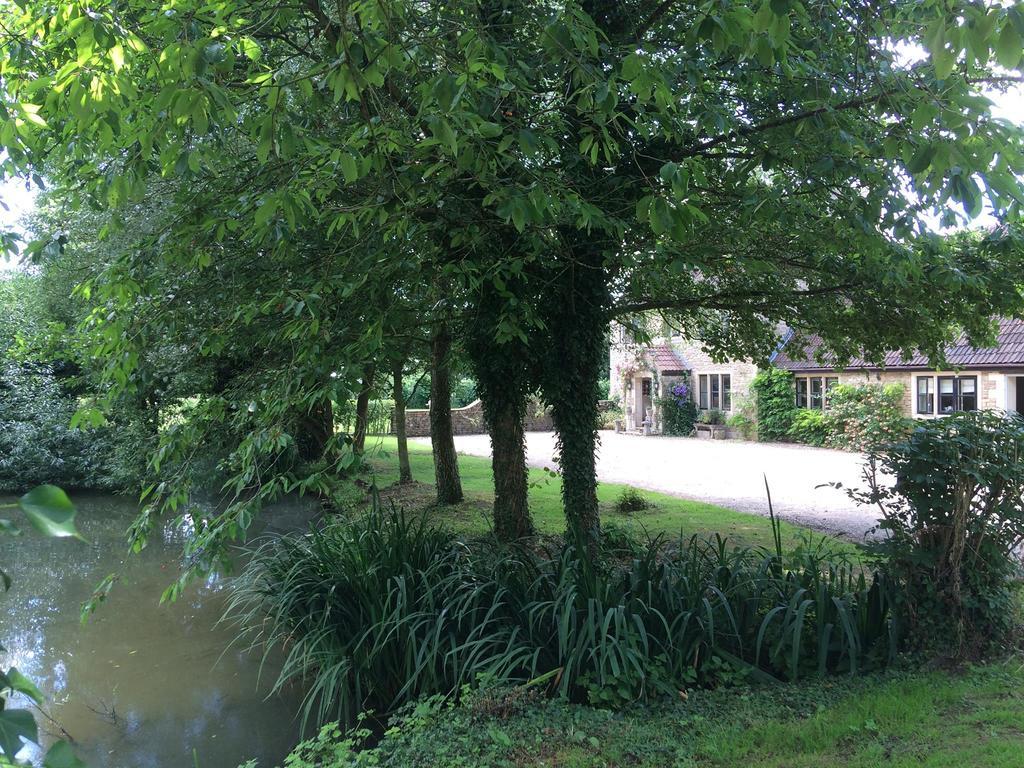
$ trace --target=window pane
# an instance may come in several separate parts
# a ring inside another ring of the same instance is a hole
[[[702,409],[708,409],[708,375],[699,375],[699,407]]]
[[[721,378],[722,380],[722,409],[727,411],[731,410],[731,374],[723,374]]]
[[[962,377],[958,379],[959,389],[959,410],[964,411],[973,411],[977,410],[977,404],[976,377]]]
[[[806,408],[808,404],[807,396],[808,382],[807,378],[798,378],[796,381],[796,405],[800,408]]]
[[[933,413],[934,396],[932,384],[932,379],[929,377],[917,377],[917,411],[921,414],[929,414]]]
[[[712,409],[720,409],[720,380],[719,375],[714,374],[710,376],[711,393],[710,408]]]
[[[814,377],[810,379],[810,407],[812,408],[821,409],[823,404],[823,380],[819,377]]]
[[[938,377],[938,412],[944,414],[954,412],[956,408],[955,379],[952,377]]]

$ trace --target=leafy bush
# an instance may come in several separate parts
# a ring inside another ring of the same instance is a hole
[[[881,527],[890,533],[877,547],[885,567],[900,585],[903,596],[900,613],[908,638],[925,647],[948,649],[961,657],[1006,637],[1016,613],[1011,584],[1020,574],[1019,548],[1024,539],[1024,421],[991,412],[972,412],[920,423],[907,439],[870,458],[866,473],[870,491],[850,493],[852,497],[882,509]],[[896,480],[891,486],[879,480],[878,469]]]
[[[615,429],[615,422],[624,418],[624,415],[622,409],[618,407],[612,407],[600,413],[601,424],[600,425],[602,429]]]
[[[23,365],[9,362],[0,366],[0,491],[19,492],[35,485],[51,483],[70,488],[117,489],[126,487],[138,479],[137,474],[141,467],[130,469],[128,453],[119,449],[119,433],[114,426],[87,430],[71,429],[69,425],[78,406],[77,399],[64,393],[48,367]]]
[[[332,524],[319,532],[272,541],[259,548],[233,588],[229,612],[251,638],[287,653],[276,687],[304,677],[310,680],[304,715],[351,722],[359,711],[389,712],[423,695],[451,693],[483,681],[532,682],[560,696],[609,704],[675,695],[681,689],[718,680],[724,664],[753,677],[795,679],[810,672],[856,671],[886,660],[895,647],[888,617],[890,597],[883,578],[867,581],[862,569],[831,549],[826,540],[783,558],[781,551],[731,549],[724,540],[652,541],[628,559],[600,564],[578,557],[570,544],[545,554],[517,548],[467,547],[451,535],[398,513],[374,513],[360,520]]]
[[[762,370],[754,377],[751,386],[755,398],[758,422],[757,427],[758,439],[767,442],[785,441],[791,428],[796,409],[794,400],[793,377],[788,371],[775,368],[767,368]]]
[[[787,434],[793,441],[814,446],[823,446],[828,438],[828,421],[822,411],[815,409],[797,409],[794,414],[792,423]]]
[[[725,420],[728,426],[737,430],[742,438],[746,440],[757,439],[757,419],[755,402],[751,397],[741,396],[736,396],[733,403],[735,411]]]
[[[912,421],[903,415],[902,405],[905,392],[903,384],[883,385],[838,385],[832,388],[828,395],[827,434],[826,443],[829,447],[868,452],[881,449],[904,438],[908,432]]]
[[[723,411],[716,409],[711,409],[700,411],[697,419],[700,424],[713,425],[721,425],[725,424],[726,418]]]
[[[684,381],[675,384],[669,388],[667,394],[657,401],[661,415],[663,433],[667,435],[680,436],[687,436],[692,434],[697,418],[697,408],[693,401],[688,383]]]
[[[652,505],[641,492],[634,488],[627,486],[622,491],[615,504],[616,511],[623,513],[629,513],[646,510]]]

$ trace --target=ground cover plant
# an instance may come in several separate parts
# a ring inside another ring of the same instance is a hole
[[[958,765],[974,768],[1018,768],[1024,741],[1019,725],[1024,716],[1024,699],[1018,694],[1024,682],[1024,664],[1018,656],[957,672],[911,669],[857,678],[830,678],[781,687],[739,685],[712,691],[692,691],[686,701],[612,711],[539,698],[523,692],[479,692],[458,708],[436,699],[409,708],[393,720],[386,736],[374,748],[361,750],[359,735],[344,737],[332,726],[300,748],[289,768],[437,768],[478,768],[485,765],[506,768],[845,768],[947,768]]]
[[[823,538],[784,554],[778,529],[773,550],[736,548],[721,538],[659,538],[635,543],[625,558],[586,558],[571,538],[543,546],[504,546],[492,541],[467,542],[419,516],[375,508],[368,514],[335,521],[309,534],[271,540],[257,550],[234,587],[229,613],[247,635],[268,649],[283,648],[288,656],[276,688],[303,680],[309,684],[304,713],[322,723],[336,718],[350,725],[363,710],[389,712],[422,696],[450,694],[484,680],[531,684],[564,698],[617,708],[632,702],[679,697],[690,687],[717,684],[723,677],[784,680],[837,671],[856,672],[892,661],[898,645],[889,613],[893,596],[884,576],[871,575]]]

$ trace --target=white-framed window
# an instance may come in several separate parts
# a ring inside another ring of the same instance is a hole
[[[809,408],[821,410],[828,407],[827,399],[828,392],[839,383],[839,378],[835,376],[796,376],[795,380],[796,394],[796,405],[800,408]]]
[[[923,416],[936,416],[947,415],[958,412],[974,411],[978,410],[978,376],[973,374],[968,375],[952,374],[927,374],[915,376],[914,386],[915,400],[915,414]]]
[[[714,374],[699,374],[698,379],[698,407],[703,410],[714,410],[731,411],[731,374],[725,373],[716,373]]]

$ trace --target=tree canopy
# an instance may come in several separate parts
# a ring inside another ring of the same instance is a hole
[[[231,348],[257,353],[250,380],[228,403],[207,397],[201,407],[208,418],[236,420],[235,488],[241,499],[259,474],[252,456],[281,437],[270,422],[329,397],[338,372],[349,385],[389,339],[442,319],[466,342],[495,439],[495,473],[512,531],[527,530],[521,430],[512,429],[533,389],[550,404],[559,435],[566,511],[572,527],[592,540],[598,528],[594,465],[596,403],[608,320],[656,310],[704,340],[714,354],[766,358],[775,347],[778,323],[820,334],[839,357],[920,348],[936,356],[959,327],[983,339],[995,314],[1020,314],[1024,266],[1016,234],[1021,209],[1022,129],[993,116],[987,93],[1020,82],[1024,13],[1020,4],[942,0],[837,3],[794,0],[483,2],[181,0],[161,6],[135,0],[96,3],[10,1],[0,37],[0,138],[5,172],[47,178],[70,203],[109,209],[107,228],[137,227],[137,241],[89,283],[101,306],[91,319],[113,394],[135,386],[140,344],[184,333],[200,355],[221,356]],[[1000,223],[985,239],[950,248],[928,230],[932,215],[949,224],[970,221],[984,210]],[[289,477],[282,490],[310,481]],[[158,194],[159,217],[146,216]]]

